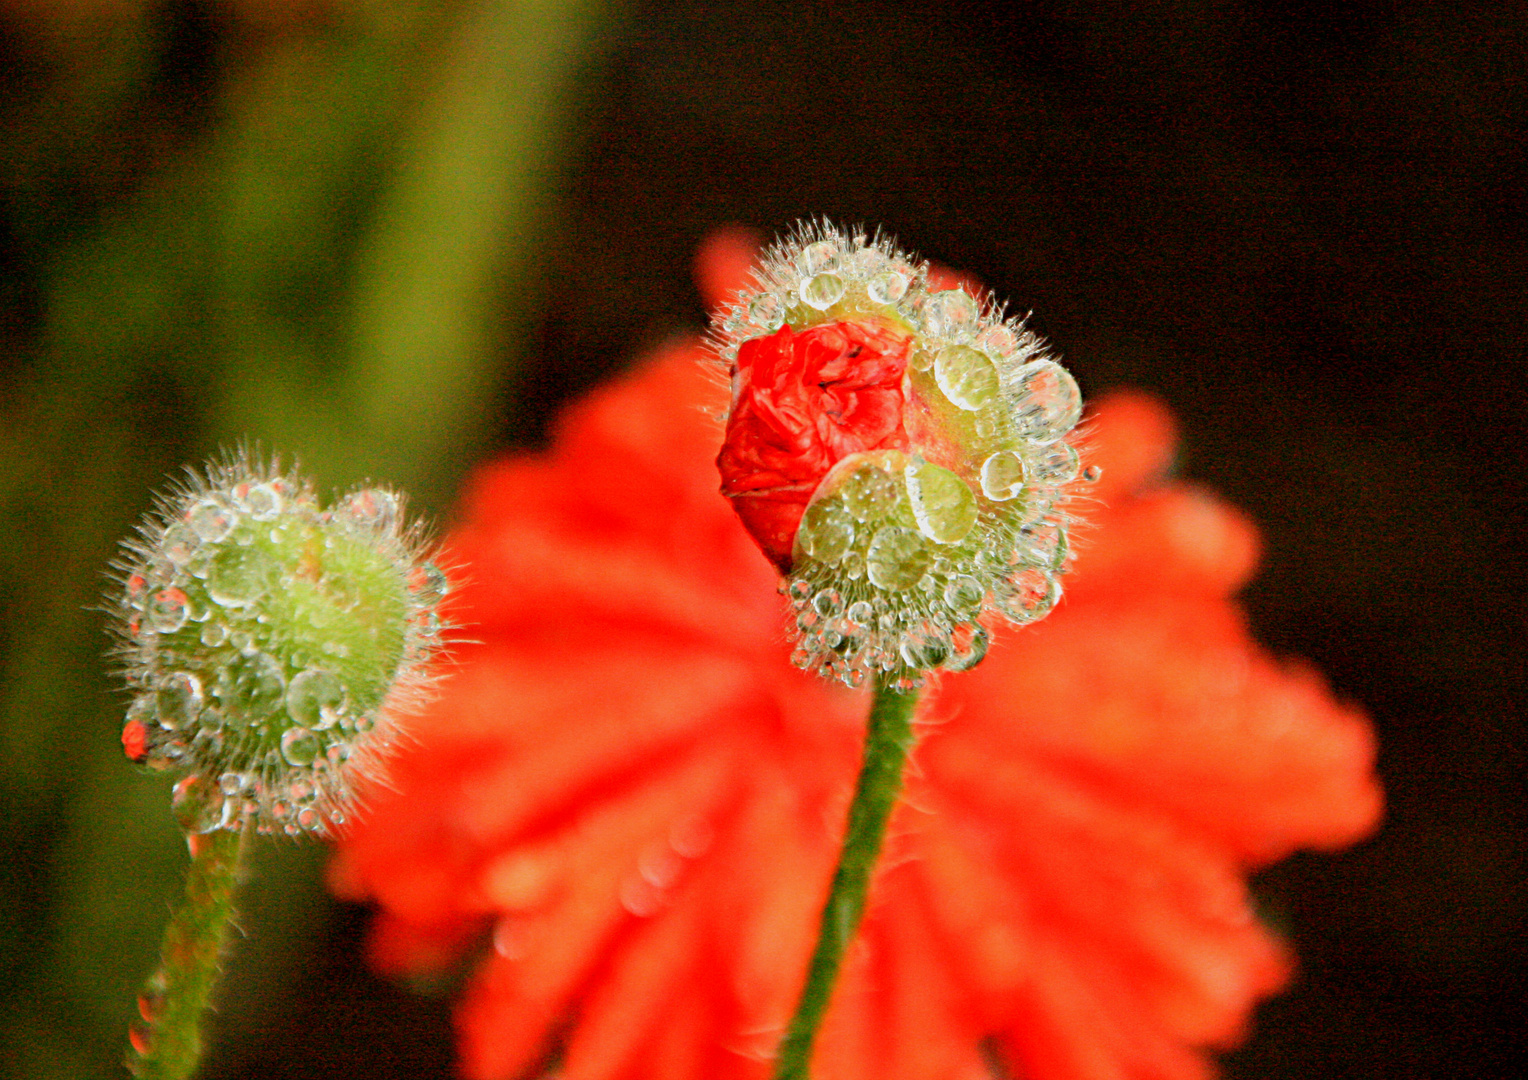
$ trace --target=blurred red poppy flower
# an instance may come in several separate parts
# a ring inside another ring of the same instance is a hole
[[[554,1059],[564,1080],[762,1078],[801,986],[859,758],[868,696],[792,668],[779,580],[716,488],[717,407],[724,398],[697,343],[680,343],[568,410],[550,452],[496,462],[477,475],[447,549],[466,579],[451,616],[473,636],[364,819],[340,844],[331,877],[340,895],[378,904],[370,957],[382,972],[424,974],[481,956],[458,1013],[463,1072],[481,1080],[528,1076]],[[1367,834],[1379,814],[1369,727],[1304,665],[1273,660],[1254,643],[1232,595],[1252,572],[1258,542],[1249,522],[1204,492],[1161,478],[1174,444],[1171,420],[1152,399],[1124,394],[1099,404],[1088,427],[1089,459],[1104,469],[1066,598],[1045,623],[999,634],[980,668],[943,679],[929,696],[905,797],[813,1063],[818,1080],[971,1080],[992,1075],[993,1062],[1031,1080],[1201,1077],[1213,1071],[1207,1051],[1237,1042],[1254,1003],[1287,980],[1291,958],[1252,914],[1244,873],[1300,847],[1334,848]],[[737,253],[723,243],[701,269],[714,297]]]

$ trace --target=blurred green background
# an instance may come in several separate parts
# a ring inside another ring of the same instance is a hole
[[[1527,19],[1504,8],[1412,2],[957,2],[920,9],[880,0],[817,7],[766,0],[69,0],[0,0],[0,505],[5,602],[0,619],[0,1067],[22,1078],[119,1075],[124,1029],[184,864],[162,781],[131,770],[118,746],[122,700],[105,673],[99,598],[112,550],[169,474],[243,437],[297,456],[329,486],[371,478],[406,487],[442,523],[462,473],[497,448],[535,444],[559,402],[703,314],[688,278],[689,255],[707,230],[734,221],[772,232],[807,214],[886,226],[912,248],[980,275],[1050,336],[1090,393],[1128,382],[1161,392],[1184,419],[1183,469],[1254,512],[1270,550],[1247,600],[1264,641],[1316,661],[1376,718],[1392,812],[1381,837],[1341,857],[1301,856],[1258,879],[1269,910],[1297,941],[1304,972],[1293,993],[1263,1008],[1256,1038],[1225,1062],[1230,1077],[1507,1077],[1524,1048],[1514,976],[1523,969],[1525,527],[1523,328],[1528,322]],[[374,979],[357,959],[366,913],[324,899],[320,849],[263,844],[208,1076],[449,1076],[448,1003]]]

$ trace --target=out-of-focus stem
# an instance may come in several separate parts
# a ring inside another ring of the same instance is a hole
[[[863,763],[849,814],[847,831],[827,901],[823,911],[817,944],[810,962],[807,981],[795,1013],[777,1054],[775,1080],[806,1080],[814,1041],[830,1000],[844,954],[859,925],[890,814],[901,791],[904,763],[914,740],[912,721],[919,693],[895,689],[891,676],[878,679],[868,725]]]
[[[164,936],[160,966],[149,979],[138,1001],[142,1021],[131,1025],[128,1067],[135,1076],[149,1080],[185,1080],[195,1072],[203,1051],[201,1025],[219,975],[235,915],[234,899],[244,859],[247,832],[219,830],[206,834],[187,834],[192,856],[188,871],[185,900],[173,915]]]

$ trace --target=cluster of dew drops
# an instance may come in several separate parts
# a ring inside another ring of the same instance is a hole
[[[382,701],[390,690],[406,696],[427,681],[425,664],[442,645],[438,606],[449,585],[443,571],[423,557],[418,531],[405,525],[398,497],[384,488],[358,489],[325,511],[303,481],[239,457],[209,467],[206,480],[196,474],[144,521],[117,565],[122,586],[114,600],[119,659],[133,697],[127,714],[123,741],[130,755],[151,768],[181,772],[174,797],[178,814],[190,833],[253,826],[260,832],[323,833],[344,822],[353,798],[353,767],[379,752],[389,733]],[[321,582],[331,603],[312,605],[297,627],[280,601],[307,567],[341,548],[380,573],[368,582]],[[365,590],[396,583],[386,608],[398,615],[397,647],[377,652],[382,669],[358,678],[355,625],[374,619]]]
[[[1074,483],[1097,480],[1097,469],[1082,470],[1077,450],[1065,440],[1081,417],[1081,394],[1074,379],[1023,324],[960,288],[930,291],[928,265],[904,255],[888,241],[821,222],[804,226],[769,250],[754,272],[755,288],[744,292],[717,325],[718,352],[731,364],[741,343],[789,324],[795,329],[838,319],[873,318],[906,328],[913,338],[905,387],[910,399],[932,400],[955,421],[965,461],[934,466],[914,453],[853,455],[828,475],[806,510],[797,537],[791,577],[782,587],[793,604],[798,640],[792,663],[856,687],[884,672],[905,690],[920,686],[927,670],[968,670],[984,657],[997,619],[1021,625],[1040,620],[1058,603],[1068,553],[1066,502]]]

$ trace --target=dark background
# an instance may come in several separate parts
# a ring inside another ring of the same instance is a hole
[[[629,4],[596,20],[570,96],[537,239],[499,320],[503,372],[477,449],[535,444],[557,404],[703,314],[687,270],[699,238],[725,222],[774,232],[807,215],[885,227],[911,249],[978,275],[1052,341],[1089,394],[1127,383],[1160,393],[1183,422],[1182,472],[1250,511],[1264,528],[1268,555],[1246,598],[1258,636],[1278,652],[1309,657],[1378,727],[1389,817],[1377,838],[1341,855],[1298,856],[1257,879],[1271,916],[1297,943],[1303,970],[1293,991],[1261,1008],[1255,1037],[1224,1063],[1229,1077],[1507,1078],[1523,1049],[1524,715],[1525,524],[1523,326],[1528,317],[1527,17],[1490,4],[1181,2],[906,5],[858,0],[829,5],[689,2]],[[17,391],[47,365],[49,259],[217,130],[223,70],[257,62],[273,41],[334,33],[336,4],[171,4],[156,7],[165,27],[134,111],[112,115],[111,138],[16,175],[5,204],[4,377],[12,411],[37,403]],[[215,1076],[420,1076],[449,1069],[447,1004],[378,982],[358,962],[363,911],[320,911],[277,1006],[241,1019],[212,1064]],[[57,868],[67,849],[55,802],[38,795],[20,805],[7,888],[42,914],[14,934],[50,933]],[[153,431],[143,487],[220,430],[183,376],[177,392],[125,395],[134,430]],[[0,87],[20,117],[49,91],[48,38],[16,18],[7,41],[31,66],[9,67]],[[13,986],[44,984],[46,973],[16,962]]]

